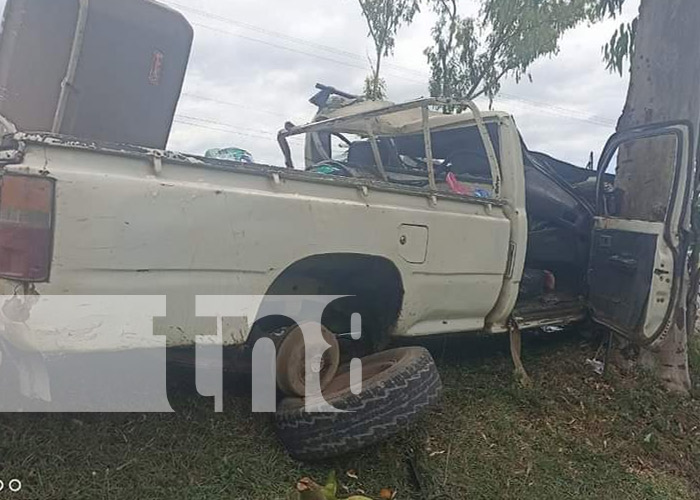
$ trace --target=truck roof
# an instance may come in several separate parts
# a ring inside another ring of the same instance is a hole
[[[326,131],[352,133],[363,135],[367,133],[368,120],[367,115],[372,113],[371,124],[373,133],[380,135],[399,135],[420,133],[423,129],[421,106],[417,105],[427,99],[419,99],[400,104],[387,101],[370,101],[360,100],[324,110],[320,114],[315,123],[322,121],[330,121]],[[474,113],[467,108],[464,112],[457,114],[446,114],[436,111],[429,111],[429,125],[431,129],[440,129],[458,127],[474,121]],[[499,111],[490,110],[479,112],[484,120],[490,120],[510,117],[510,114]],[[314,125],[308,124],[296,128],[302,129]],[[333,124],[332,120],[340,118],[344,119]],[[351,118],[357,116],[357,121]]]

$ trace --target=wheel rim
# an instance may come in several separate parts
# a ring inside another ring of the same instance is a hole
[[[302,327],[295,326],[290,328],[278,350],[277,361],[277,384],[279,389],[288,396],[304,397],[306,392],[305,361],[305,345]],[[335,335],[322,325],[311,325],[316,328],[320,327],[324,342],[331,346],[322,355],[314,360],[314,365],[320,364],[319,376],[321,390],[325,389],[335,376],[339,367],[340,357],[340,349],[338,341]],[[305,324],[304,327],[310,324]]]

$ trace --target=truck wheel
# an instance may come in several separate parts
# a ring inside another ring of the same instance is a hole
[[[293,326],[288,331],[278,350],[277,361],[277,386],[287,396],[303,397],[306,393],[305,380],[305,356],[306,352],[302,328],[298,326]],[[323,325],[319,324],[324,342],[332,346],[324,352],[320,360],[320,385],[322,390],[329,385],[336,375],[340,361],[340,349],[337,337]]]
[[[343,413],[315,413],[306,411],[305,402],[311,407],[324,408],[320,399],[287,398],[279,404],[275,419],[278,435],[292,457],[301,460],[313,461],[334,457],[372,445],[400,431],[417,418],[423,410],[437,402],[442,387],[439,374],[432,357],[426,349],[413,347],[392,350],[372,355],[362,360],[362,391],[356,396],[350,389],[350,373],[349,364],[341,367],[336,377],[323,392],[326,402]]]

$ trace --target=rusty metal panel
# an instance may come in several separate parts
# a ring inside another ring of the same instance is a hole
[[[163,149],[166,145],[189,57],[193,35],[191,27],[181,14],[151,0],[7,0],[0,40],[0,112],[15,123],[22,130],[56,132],[85,139],[127,143]],[[71,72],[72,53],[75,65]],[[85,12],[81,22],[81,5]]]

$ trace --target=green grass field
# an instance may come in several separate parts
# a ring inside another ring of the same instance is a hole
[[[0,415],[0,479],[21,478],[24,487],[21,493],[0,492],[1,499],[289,499],[299,478],[309,476],[321,483],[331,469],[337,471],[343,495],[361,491],[376,499],[383,487],[397,492],[396,499],[558,499],[581,498],[630,499],[700,498],[700,398],[682,399],[663,393],[645,375],[612,373],[607,381],[594,374],[584,361],[593,356],[599,345],[569,334],[527,336],[523,359],[536,385],[524,390],[514,383],[506,338],[481,338],[437,342],[431,347],[442,372],[445,390],[441,406],[432,411],[419,425],[377,448],[330,462],[310,465],[291,461],[276,439],[268,416],[250,415],[246,396],[229,396],[225,414],[212,414],[212,402],[183,391],[177,395],[180,411],[177,415]],[[346,475],[348,470],[356,471],[357,480]]]

